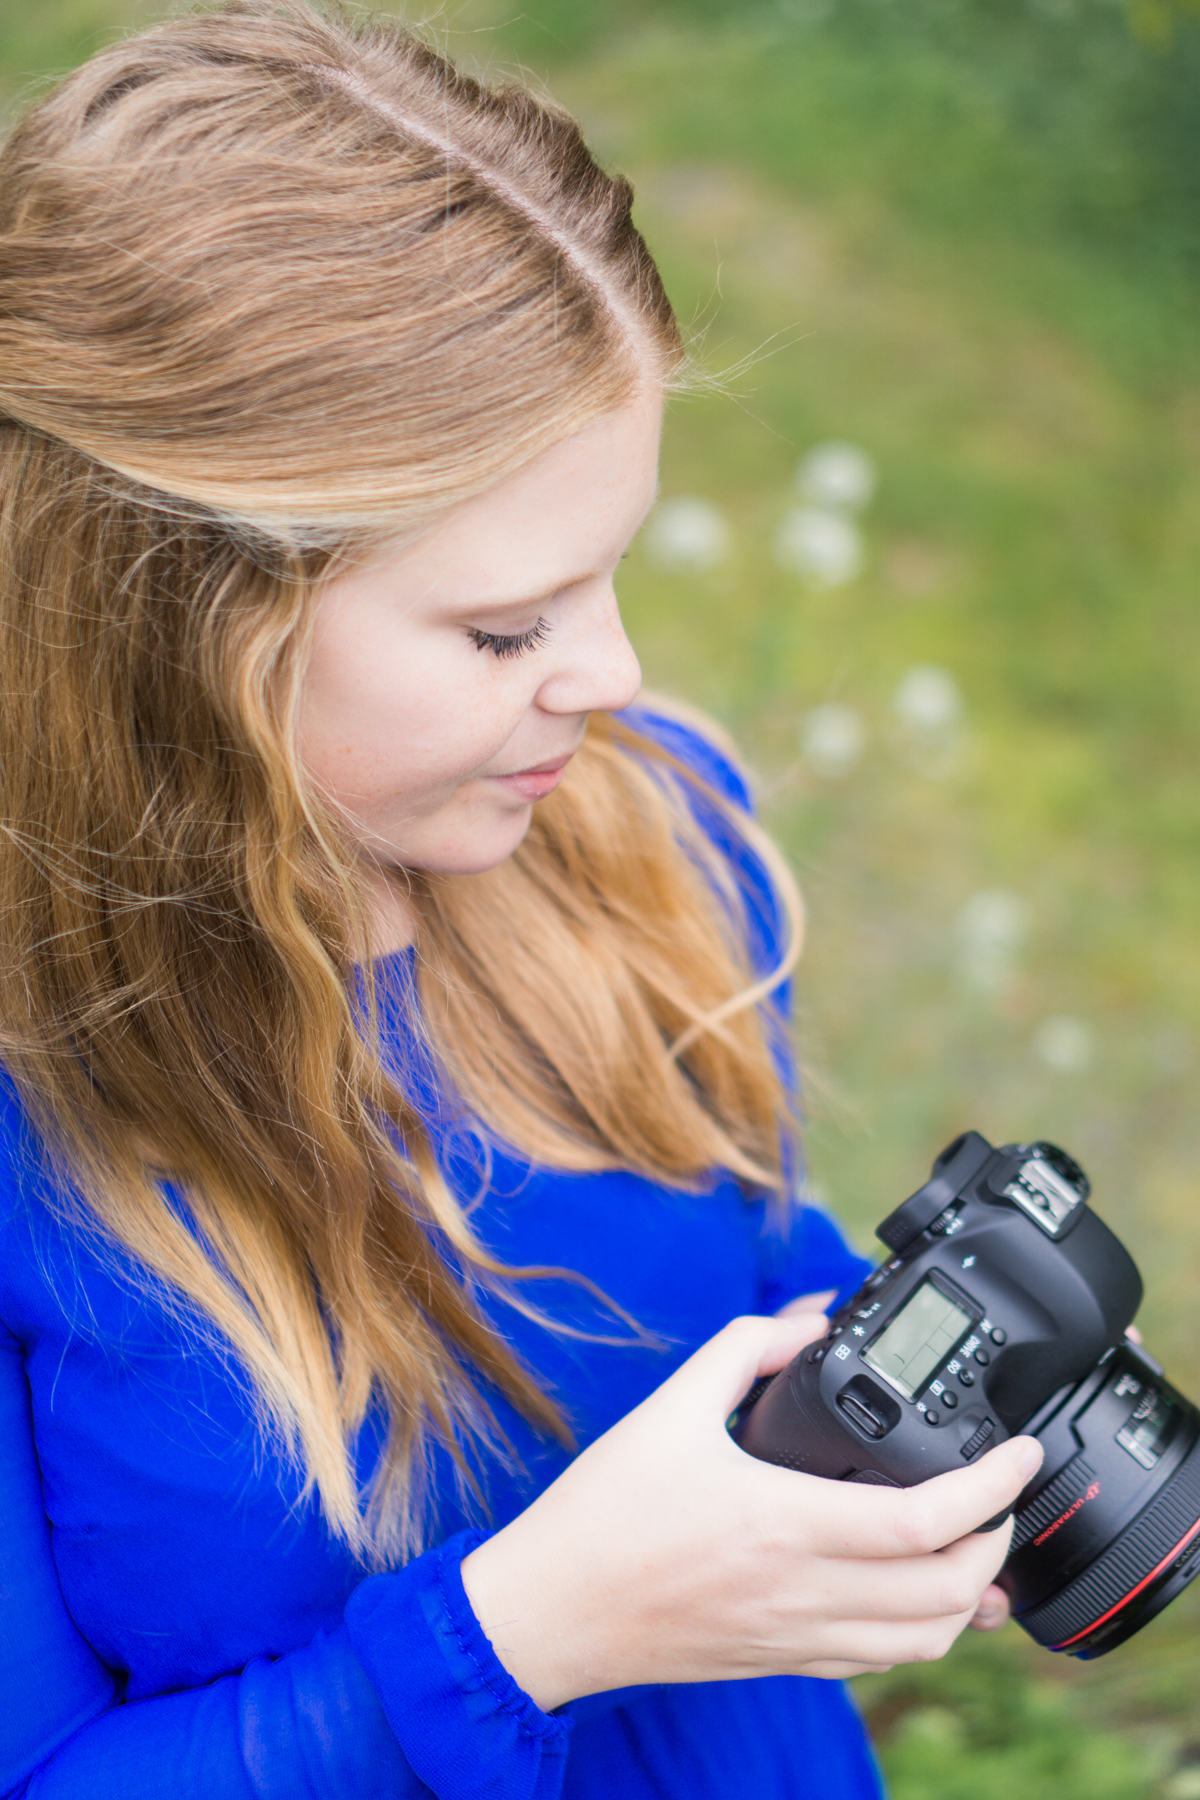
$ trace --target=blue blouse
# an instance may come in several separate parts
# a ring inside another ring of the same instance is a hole
[[[0,1086],[0,1797],[18,1800],[381,1800],[433,1795],[445,1800],[791,1800],[837,1792],[841,1800],[877,1800],[878,1778],[856,1714],[839,1684],[796,1678],[623,1689],[544,1714],[501,1665],[466,1601],[458,1565],[486,1531],[467,1513],[446,1462],[436,1462],[437,1545],[395,1572],[367,1576],[325,1527],[318,1507],[257,1431],[245,1374],[208,1328],[164,1304],[120,1254],[61,1224],[48,1200],[43,1160],[11,1086]],[[803,1209],[785,1234],[730,1178],[717,1174],[703,1194],[678,1191],[628,1173],[565,1174],[495,1150],[487,1194],[472,1216],[480,1236],[508,1263],[561,1265],[586,1275],[670,1347],[600,1344],[554,1335],[494,1300],[497,1326],[567,1409],[582,1447],[613,1425],[735,1314],[772,1311],[796,1293],[857,1286],[865,1268],[820,1211]],[[499,1394],[488,1394],[517,1458],[484,1467],[488,1529],[502,1526],[559,1474],[569,1455],[535,1434]],[[701,817],[730,857],[745,895],[755,963],[769,968],[780,930],[775,901],[761,867],[718,816]],[[739,804],[749,804],[738,775],[703,740],[670,721],[636,719]],[[593,1331],[606,1323],[576,1285],[537,1283],[538,1305]],[[382,962],[379,976],[398,1003],[383,1007],[397,1058],[413,1060],[403,1021],[408,962],[402,956]],[[379,1448],[379,1420],[367,1418],[357,1453],[365,1477]],[[446,1169],[469,1196],[475,1175],[447,1142]]]

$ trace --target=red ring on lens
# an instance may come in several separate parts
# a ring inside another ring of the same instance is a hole
[[[1055,1651],[1064,1650],[1090,1634],[1109,1621],[1161,1574],[1200,1531],[1199,1519],[1153,1570],[1131,1589],[1123,1598],[1097,1619],[1068,1639],[1049,1647]]]

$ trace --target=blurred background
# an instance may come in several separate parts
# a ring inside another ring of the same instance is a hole
[[[665,441],[662,502],[622,572],[622,602],[650,684],[708,708],[735,733],[756,772],[763,811],[802,876],[810,917],[800,988],[813,1188],[868,1249],[875,1222],[921,1182],[942,1143],[970,1125],[997,1140],[1051,1136],[1081,1158],[1093,1178],[1095,1203],[1132,1248],[1147,1280],[1143,1332],[1179,1384],[1200,1392],[1200,715],[1200,8],[1147,0],[527,0],[463,0],[426,19],[436,40],[481,72],[521,72],[579,115],[601,157],[635,180],[638,217],[705,368],[726,375],[721,390],[673,403]],[[1134,1642],[1093,1666],[1047,1655],[1016,1631],[965,1639],[946,1662],[856,1684],[897,1800],[1075,1800],[1200,1800],[1200,1584]],[[0,86],[6,106],[157,8],[102,0],[9,0],[0,21]]]

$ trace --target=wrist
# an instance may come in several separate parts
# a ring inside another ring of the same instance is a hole
[[[582,1595],[568,1572],[556,1570],[553,1559],[523,1525],[525,1515],[472,1551],[460,1566],[465,1594],[497,1657],[516,1682],[543,1712],[549,1713],[570,1700],[615,1684],[605,1678],[593,1644],[587,1645],[587,1630],[580,1628]]]

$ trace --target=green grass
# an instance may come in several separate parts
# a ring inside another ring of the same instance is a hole
[[[732,4],[730,0],[529,0],[519,15],[497,0],[468,0],[436,26],[455,49],[486,68],[527,67],[582,117],[601,153],[636,179],[639,218],[711,369],[757,357],[729,392],[674,403],[664,447],[663,492],[718,502],[733,530],[730,558],[705,574],[667,574],[635,546],[621,596],[650,681],[709,707],[737,731],[759,774],[765,814],[802,873],[811,919],[800,989],[812,1108],[812,1179],[866,1245],[876,1220],[919,1182],[940,1144],[968,1124],[999,1138],[1049,1135],[1077,1153],[1094,1177],[1096,1204],[1134,1248],[1148,1282],[1143,1327],[1177,1381],[1200,1394],[1198,1154],[1200,1150],[1200,707],[1200,358],[1200,22],[1181,13],[1169,38],[1140,3],[1137,36],[1107,0],[854,0]],[[1200,1798],[1200,1597],[1195,1589],[1135,1641],[1093,1666],[1047,1656],[1017,1632],[964,1640],[944,1663],[858,1684],[898,1800]],[[852,586],[816,593],[776,566],[771,547],[803,451],[831,437],[859,443],[878,463],[879,491],[865,518],[867,570]],[[63,67],[130,15],[94,0],[10,13],[0,27],[0,76]],[[904,671],[929,663],[951,672],[965,697],[965,734],[951,765],[933,768],[897,730],[891,700]],[[964,979],[959,920],[972,895],[1000,888],[1028,907],[1028,939],[991,989]],[[823,778],[800,754],[805,715],[830,698],[855,707],[870,733],[862,762],[842,779]],[[1085,1023],[1096,1047],[1090,1067],[1054,1070],[1037,1056],[1039,1026],[1062,1014]]]

